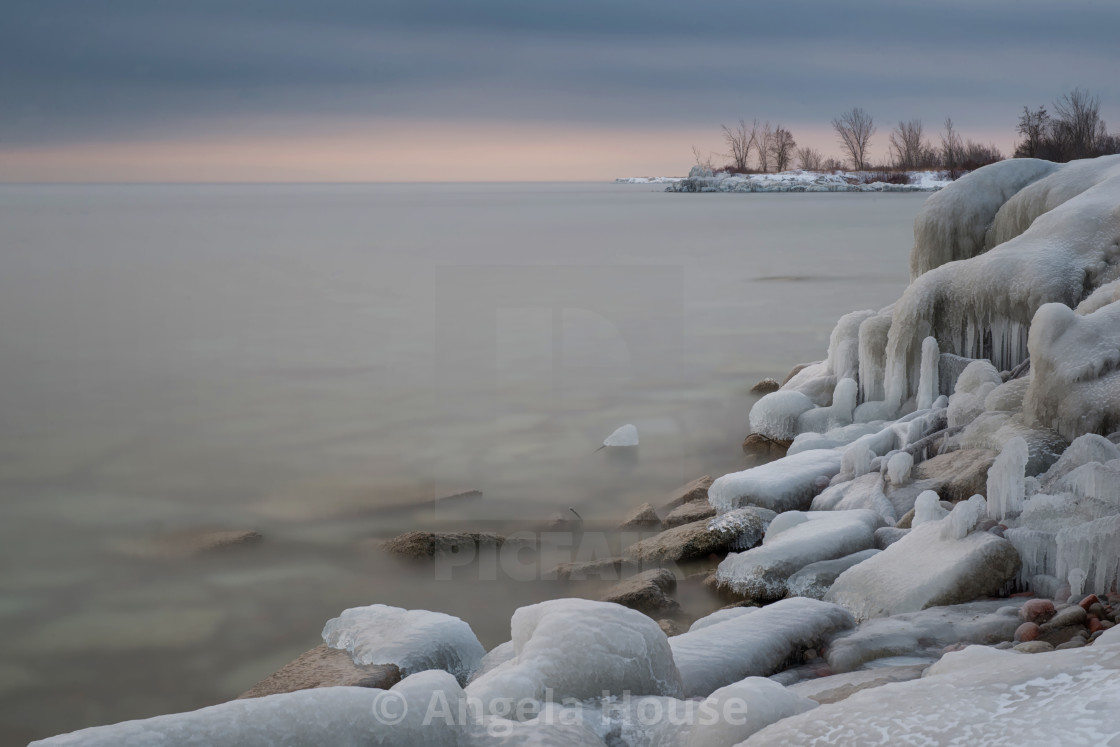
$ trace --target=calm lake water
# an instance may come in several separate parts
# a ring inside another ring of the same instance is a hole
[[[199,707],[230,699],[317,642],[323,623],[346,607],[378,602],[450,612],[468,620],[488,647],[507,639],[509,614],[518,606],[563,593],[547,583],[442,581],[388,562],[370,542],[411,528],[464,527],[504,530],[574,506],[588,522],[609,524],[646,499],[654,503],[691,478],[741,469],[752,385],[764,376],[783,377],[794,363],[822,358],[833,323],[846,310],[885,307],[904,289],[919,194],[664,194],[657,186],[598,184],[433,184],[424,185],[0,186],[0,744],[83,727]],[[150,556],[145,545],[160,534],[199,527],[258,530],[265,539],[251,547],[183,561]],[[642,444],[625,458],[595,448],[624,422],[637,424]],[[483,497],[432,510],[432,497],[481,490]],[[385,510],[411,500],[425,507],[414,511]]]

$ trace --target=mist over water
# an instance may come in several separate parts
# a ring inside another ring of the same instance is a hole
[[[450,612],[468,620],[488,648],[507,639],[509,614],[518,606],[571,591],[546,582],[435,580],[431,569],[410,570],[387,560],[370,541],[418,527],[511,530],[574,507],[589,523],[610,526],[643,500],[658,504],[669,491],[693,478],[742,468],[751,385],[767,375],[782,379],[794,363],[823,358],[831,326],[843,312],[891,304],[907,283],[913,221],[925,194],[677,195],[649,186],[598,184],[411,184],[391,185],[0,186],[0,743],[229,700],[318,641],[323,623],[346,607],[378,602]],[[154,559],[134,549],[164,533],[196,527],[258,530],[265,539],[257,545],[187,560]],[[637,424],[642,444],[627,456],[594,450],[623,423]],[[433,497],[479,489],[483,497],[431,507]]]

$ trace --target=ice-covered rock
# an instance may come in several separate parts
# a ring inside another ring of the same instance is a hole
[[[720,513],[750,505],[757,506],[779,512],[807,508],[815,494],[823,487],[819,479],[824,477],[825,483],[840,471],[841,452],[822,449],[798,453],[767,464],[723,476],[714,481],[708,492],[709,501]]]
[[[797,433],[810,432],[825,432],[829,430],[850,425],[857,402],[858,386],[854,378],[843,378],[836,385],[830,406],[820,407],[805,411],[798,417],[797,426]]]
[[[967,174],[925,202],[914,223],[915,245],[910,256],[911,279],[951,261],[969,259],[991,249],[993,244],[985,239],[999,209],[1022,188],[1058,169],[1058,164],[1036,159],[1015,159],[1000,162]]]
[[[751,506],[726,512],[708,522],[708,527],[710,531],[729,532],[734,532],[737,536],[728,547],[734,551],[744,551],[753,548],[762,542],[770,524],[777,517],[776,513],[767,509]]]
[[[1072,441],[1069,446],[1058,459],[1040,478],[1042,492],[1048,493],[1059,492],[1067,486],[1058,481],[1076,469],[1090,463],[1106,463],[1115,459],[1120,459],[1120,447],[1113,443],[1103,436],[1091,433],[1082,435]]]
[[[772,724],[741,744],[745,747],[840,744],[977,744],[1014,747],[1025,744],[1107,744],[1120,736],[1120,646],[1079,648],[1032,656],[974,645],[962,651],[947,654],[920,679],[886,685],[856,693],[843,700]]]
[[[925,523],[877,555],[847,570],[838,577],[824,600],[842,604],[861,619],[921,610],[932,606],[955,604],[994,594],[1018,572],[1020,563],[1018,554],[1010,542],[991,533],[974,531],[959,537],[961,531],[973,527],[983,516],[983,498],[978,505],[959,504],[949,516],[939,521]]]
[[[707,696],[717,689],[750,676],[767,676],[778,670],[789,657],[803,649],[815,646],[837,632],[850,628],[854,624],[851,615],[841,607],[816,600],[800,598],[782,600],[754,612],[742,614],[668,639],[675,662],[683,680],[686,697]]]
[[[603,442],[603,447],[630,447],[639,445],[639,438],[638,431],[635,425],[631,424],[627,424],[618,428],[607,437]]]
[[[949,515],[949,511],[942,507],[938,494],[931,489],[920,494],[915,501],[915,512],[911,524],[911,529],[923,524],[941,520]]]
[[[755,403],[749,414],[749,421],[752,432],[760,434],[768,438],[778,440],[792,440],[799,432],[799,419],[802,414],[813,409],[816,405],[809,397],[799,391],[781,390],[764,396]]]
[[[1047,304],[1039,308],[1032,323],[1028,345],[1031,352],[1032,378],[1024,400],[1024,414],[1028,423],[1051,428],[1070,440],[1085,433],[1107,434],[1120,429],[1120,302],[1114,302],[1082,317],[1062,303]],[[1115,241],[1120,242],[1120,214],[1111,218],[1116,227],[1099,226],[1104,234],[1115,231]],[[1120,168],[1117,168],[1115,200],[1120,199]],[[1113,250],[1116,255],[1103,261],[1120,262],[1120,250]]]
[[[1011,640],[1021,622],[1017,613],[1024,600],[1019,599],[983,601],[947,606],[932,607],[928,609],[872,619],[861,623],[855,631],[836,637],[830,642],[827,657],[830,668],[835,672],[849,672],[860,668],[868,662],[886,657],[905,656],[928,656],[937,659],[945,646],[961,643],[993,644]]]
[[[1120,514],[1099,519],[1059,531],[1056,538],[1057,574],[1059,578],[1066,578],[1075,568],[1083,571],[1087,591],[1094,593],[1103,593],[1115,589],[1120,581]],[[1071,593],[1081,593],[1080,589]]]
[[[469,683],[466,693],[478,699],[490,713],[502,699],[538,701],[600,697],[605,691],[614,694],[681,696],[681,682],[666,636],[653,620],[638,612],[615,604],[578,599],[557,599],[519,608],[511,618],[512,640],[516,656]]]
[[[873,512],[865,510],[816,512],[805,515],[807,520],[788,529],[766,537],[761,546],[739,553],[730,553],[720,564],[716,573],[717,583],[740,595],[759,601],[771,601],[784,597],[788,591],[786,582],[789,577],[811,563],[839,558],[872,548],[875,544],[874,531],[881,523],[879,516]]]
[[[881,551],[873,548],[850,554],[836,559],[813,562],[803,567],[787,579],[786,584],[789,595],[819,599],[823,599],[828,590],[841,573]]]
[[[338,617],[327,622],[322,632],[323,641],[330,647],[348,651],[357,665],[395,664],[405,677],[420,671],[435,669],[445,670],[464,683],[486,652],[468,624],[457,617],[424,610],[407,610],[386,605],[376,604],[346,610]]]
[[[640,564],[644,567],[667,563],[675,563],[700,558],[705,558],[712,554],[726,552],[733,544],[739,541],[742,527],[738,525],[724,525],[712,520],[701,520],[668,529],[660,533],[634,543],[624,549],[627,558]]]
[[[461,747],[465,724],[457,718],[463,691],[447,672],[427,671],[406,678],[387,691],[362,687],[328,687],[233,701],[194,711],[87,729],[33,743],[51,747],[71,745],[86,747],[149,747],[153,745],[231,745],[261,747],[331,744],[357,747],[374,744],[396,747],[421,744],[437,747]],[[425,716],[432,701],[449,704],[455,719],[434,718],[425,723]]]
[[[686,732],[685,740],[677,742],[685,747],[721,747],[735,745],[765,727],[782,719],[811,710],[817,706],[816,702],[789,690],[777,683],[762,677],[749,677],[715,690],[697,708],[698,717]]]
[[[899,451],[891,455],[887,462],[887,475],[892,485],[897,486],[905,485],[910,479],[911,471],[914,463],[913,456],[904,451]]]

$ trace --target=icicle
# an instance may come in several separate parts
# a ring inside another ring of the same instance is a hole
[[[1007,441],[989,470],[987,482],[988,512],[990,518],[1002,522],[1021,513],[1025,496],[1025,470],[1029,457],[1029,448],[1024,438],[1018,436]]]
[[[949,511],[940,505],[940,497],[935,491],[927,490],[919,494],[915,502],[915,514],[912,520],[911,526],[916,527],[927,522],[940,520],[949,515]]]
[[[1004,531],[1004,537],[1009,540],[1018,552],[1022,562],[1018,577],[1019,590],[1030,589],[1031,579],[1039,574],[1053,576],[1056,572],[1057,546],[1057,536],[1052,532],[1022,528],[1013,528]]]
[[[942,532],[942,536],[947,539],[962,539],[975,529],[984,517],[986,509],[986,501],[982,495],[974,495],[967,500],[956,504],[946,520],[946,525]]]
[[[851,475],[853,479],[867,473],[870,469],[870,464],[873,454],[866,441],[859,439],[844,450],[841,462],[841,474]]]
[[[1057,575],[1070,578],[1071,590],[1074,586],[1074,575],[1079,574],[1089,584],[1088,589],[1094,593],[1104,593],[1113,590],[1120,579],[1120,515],[1098,519],[1081,525],[1062,529],[1057,535]],[[1076,595],[1082,591],[1072,591]]]
[[[1081,596],[1084,592],[1083,585],[1086,578],[1086,574],[1081,568],[1073,568],[1068,575],[1068,580],[1070,587],[1071,597],[1076,597]]]
[[[936,339],[932,337],[926,337],[922,344],[921,364],[917,396],[917,408],[921,410],[931,408],[934,401],[939,395],[938,388],[939,384],[938,361],[940,353]]]

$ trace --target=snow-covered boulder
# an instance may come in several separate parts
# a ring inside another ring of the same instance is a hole
[[[827,659],[831,670],[840,673],[854,671],[868,662],[886,657],[907,656],[927,656],[937,659],[945,646],[961,643],[993,644],[1011,640],[1020,622],[1018,611],[1023,602],[1022,598],[975,602],[932,608],[864,621],[855,631],[835,637],[829,645]]]
[[[725,475],[714,481],[708,492],[708,500],[720,513],[750,505],[769,509],[779,513],[791,510],[801,510],[807,508],[815,495],[840,471],[842,455],[839,451],[821,449],[794,454],[773,462],[740,472]]]
[[[895,682],[903,682],[920,678],[928,666],[924,664],[876,667],[871,669],[848,672],[802,681],[789,686],[788,691],[823,704],[839,702],[857,692]]]
[[[459,618],[441,613],[422,610],[407,610],[386,605],[377,604],[345,610],[339,617],[327,621],[322,633],[323,641],[332,648],[347,650],[357,665],[395,664],[405,677],[420,671],[435,669],[446,670],[464,684],[483,657],[485,650],[468,624]]]
[[[811,563],[839,558],[875,547],[874,531],[882,524],[879,516],[871,511],[812,512],[805,515],[806,520],[787,530],[766,535],[761,546],[739,553],[730,553],[720,564],[715,575],[720,586],[729,588],[737,594],[762,602],[780,599],[787,594],[787,578]]]
[[[1025,744],[1108,744],[1120,737],[1120,646],[1090,647],[1030,655],[977,646],[946,655],[920,679],[884,685],[773,724],[742,743],[744,747],[761,747],[765,745],[906,744],[975,744],[1014,747]]]
[[[773,681],[760,677],[749,677],[716,690],[697,707],[698,717],[687,731],[685,740],[677,742],[685,747],[718,747],[734,745],[767,726],[788,717],[809,711],[816,707],[816,702],[793,692]]]
[[[824,599],[843,605],[861,619],[921,610],[932,606],[957,604],[994,594],[1019,571],[1020,558],[1013,545],[1005,539],[984,531],[973,531],[986,511],[983,499],[977,496],[978,506],[971,501],[958,504],[950,515],[943,519],[922,524],[879,554],[847,570],[837,578]]]
[[[511,618],[512,642],[516,655],[469,683],[467,693],[473,698],[478,698],[491,713],[494,704],[504,699],[516,701],[540,701],[600,697],[604,691],[616,694],[681,696],[681,681],[666,637],[655,621],[640,613],[616,604],[578,599],[557,599],[519,608]]]
[[[753,612],[728,618],[714,624],[703,626],[669,639],[673,657],[681,676],[686,697],[707,696],[717,689],[750,676],[767,676],[777,671],[790,656],[806,648],[815,646],[836,633],[851,628],[854,622],[849,612],[835,605],[803,597],[783,600]]]

